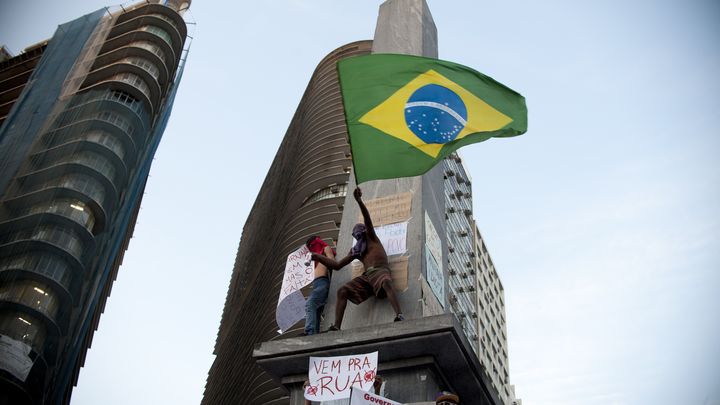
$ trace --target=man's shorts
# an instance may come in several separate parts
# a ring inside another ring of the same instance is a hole
[[[388,267],[369,267],[362,275],[355,278],[344,285],[348,288],[348,299],[353,303],[357,305],[363,302],[369,297],[374,296],[381,298],[386,298],[386,291],[382,288],[383,284],[386,280],[392,283],[392,278]]]

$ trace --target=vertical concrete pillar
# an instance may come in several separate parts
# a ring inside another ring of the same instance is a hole
[[[501,405],[497,395],[489,390],[489,381],[454,315],[448,312],[449,305],[438,300],[426,282],[425,255],[425,219],[430,219],[442,243],[441,271],[447,281],[447,243],[444,210],[444,187],[442,165],[438,165],[422,176],[365,182],[361,185],[364,201],[406,193],[411,193],[411,206],[408,220],[407,253],[401,256],[408,261],[406,279],[398,295],[406,321],[393,323],[394,313],[389,301],[372,298],[360,305],[348,303],[341,331],[303,337],[265,342],[255,348],[253,355],[258,364],[290,392],[290,404],[299,405],[304,403],[302,385],[308,374],[308,358],[356,354],[378,351],[378,373],[386,382],[385,395],[394,400],[408,404],[434,404],[435,393],[445,388],[459,394],[464,405]],[[372,53],[395,53],[437,57],[437,32],[425,0],[387,0],[380,7]],[[338,245],[338,256],[342,257],[349,252],[353,242],[351,230],[362,216],[352,194],[355,187],[352,174],[342,216]],[[352,265],[333,274],[323,330],[335,321],[336,290],[352,278]],[[390,257],[391,265],[399,257]]]
[[[364,201],[405,193],[412,192],[411,213],[408,224],[407,253],[402,256],[408,260],[406,287],[399,287],[398,296],[403,313],[408,319],[440,314],[445,311],[427,286],[424,255],[425,235],[425,213],[431,219],[443,242],[443,257],[447,257],[447,249],[444,236],[445,232],[443,182],[441,164],[422,176],[387,180],[372,181],[361,184]],[[387,0],[380,6],[372,49],[372,53],[393,53],[437,57],[437,30],[425,0]],[[395,315],[389,301],[372,298],[358,306],[348,302],[342,328],[347,329],[391,322]],[[361,217],[358,206],[352,195],[354,175],[348,188],[338,242],[338,254],[341,258],[349,251],[353,243],[351,230]],[[330,294],[325,313],[325,328],[335,321],[336,290],[352,278],[351,265],[333,275]],[[445,259],[440,264],[445,273]],[[391,262],[398,257],[391,257]]]

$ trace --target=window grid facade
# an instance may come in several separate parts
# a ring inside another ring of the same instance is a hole
[[[509,381],[509,373],[507,349],[507,334],[505,321],[504,290],[487,249],[472,214],[472,183],[463,166],[461,157],[454,152],[443,161],[445,188],[446,217],[448,249],[449,299],[451,306],[451,312],[455,313],[462,326],[466,336],[476,353],[485,371],[492,382],[492,386],[505,405],[511,405],[515,401],[514,388]]]

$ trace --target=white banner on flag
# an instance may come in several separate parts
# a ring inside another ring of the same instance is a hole
[[[304,307],[305,303],[305,299],[300,291],[300,289],[311,283],[314,277],[314,262],[309,261],[309,249],[304,245],[289,255],[288,254],[283,281],[280,292],[276,312],[276,320],[279,328],[284,332],[298,321],[304,318],[305,314]]]
[[[379,395],[373,394],[353,387],[351,390],[351,393],[349,405],[403,405],[395,401],[390,400]]]
[[[376,376],[378,351],[366,354],[329,357],[310,357],[309,366],[309,385],[305,388],[304,397],[311,401],[322,401],[349,398],[352,386],[365,391],[372,389]]]

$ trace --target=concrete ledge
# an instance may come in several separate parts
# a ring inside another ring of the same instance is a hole
[[[466,340],[453,314],[428,317],[309,336],[275,340],[259,344],[253,352],[253,356],[259,366],[290,391],[306,378],[310,356],[338,356],[378,351],[379,372],[401,373],[405,370],[423,368],[433,373],[440,387],[454,391],[461,397],[463,404],[501,404],[497,394],[491,388],[490,382],[483,372],[479,361]],[[394,397],[396,401],[418,401],[410,393],[407,398]],[[407,387],[405,391],[412,392],[414,387]]]

